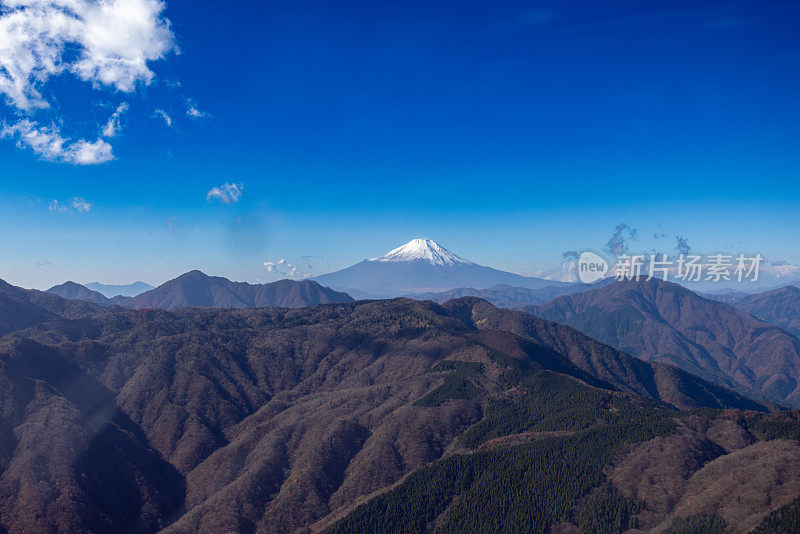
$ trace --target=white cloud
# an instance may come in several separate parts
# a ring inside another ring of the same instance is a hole
[[[190,106],[187,110],[187,115],[193,118],[204,118],[208,116],[207,112],[203,112],[199,111],[196,107]]]
[[[42,93],[51,78],[67,74],[91,84],[94,88],[126,92],[133,91],[137,83],[149,84],[154,76],[147,63],[164,58],[169,51],[177,51],[169,21],[162,16],[165,5],[162,0],[0,0],[0,93],[21,118],[13,126],[3,125],[0,137],[17,137],[17,145],[29,147],[45,159],[76,164],[97,164],[112,160],[111,145],[101,138],[91,142],[82,139],[72,142],[61,135],[59,128],[50,122],[61,124],[61,120],[51,116],[49,120],[38,119],[34,114],[52,106]],[[98,127],[103,137],[110,138],[118,134],[120,116],[128,108],[123,103],[105,125]]]
[[[577,262],[566,262],[566,261],[555,267],[535,271],[529,275],[546,280],[566,282],[574,283],[578,281],[577,272]],[[527,275],[527,273],[523,273],[523,275]]]
[[[116,110],[109,119],[102,131],[102,136],[109,138],[115,137],[119,133],[120,127],[120,119],[122,114],[126,112],[129,108],[128,103],[123,103],[118,106]]]
[[[279,266],[287,264],[285,259],[281,259],[276,262],[274,261],[266,261],[265,260],[264,265],[267,270],[267,271],[271,273],[276,271]]]
[[[159,0],[0,0],[0,90],[15,108],[26,110],[50,106],[42,96],[40,89],[52,77],[67,72],[98,87],[103,86],[126,92],[132,91],[137,82],[149,84],[154,75],[147,62],[160,59],[176,47],[169,21],[161,16],[166,4]]]
[[[164,110],[160,109],[156,109],[154,112],[154,116],[156,117],[160,117],[165,123],[167,127],[172,127],[173,121],[172,123],[172,119]]]
[[[766,274],[777,279],[795,279],[800,278],[800,266],[792,264],[786,261],[773,261],[766,265],[763,269]]]
[[[191,99],[187,99],[186,102],[187,109],[186,110],[186,115],[192,118],[197,119],[205,118],[209,117],[209,114],[198,109],[196,103]]]
[[[101,138],[91,142],[82,139],[75,141],[62,137],[59,128],[54,125],[47,127],[40,126],[35,122],[27,119],[23,119],[12,125],[3,124],[0,130],[0,138],[10,137],[17,138],[17,146],[30,148],[45,160],[63,162],[81,165],[89,165],[105,163],[113,159],[112,149],[111,145]]]
[[[71,163],[82,165],[88,165],[101,164],[113,160],[112,147],[104,140],[98,139],[93,142],[88,142],[81,139],[70,146],[68,151],[66,152],[64,161]]]
[[[67,212],[69,208],[60,204],[58,200],[52,200],[48,208],[50,212],[63,213]]]
[[[72,208],[80,212],[89,212],[93,206],[93,202],[89,202],[84,199],[80,197],[74,197],[71,201]]]
[[[221,203],[228,204],[237,203],[241,196],[243,189],[243,184],[226,183],[218,187],[212,187],[207,194],[207,201],[219,200]]]
[[[263,264],[267,271],[278,277],[291,278],[306,278],[311,275],[308,273],[299,271],[296,265],[290,263],[285,259],[280,259],[276,261],[264,261]]]
[[[90,211],[93,205],[93,202],[87,201],[81,197],[73,197],[69,202],[63,203],[56,200],[51,201],[48,207],[49,211],[56,213],[65,213],[73,211],[86,213]]]

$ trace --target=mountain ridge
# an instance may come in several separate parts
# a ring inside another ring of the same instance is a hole
[[[294,308],[316,304],[349,302],[353,299],[345,293],[335,291],[313,281],[305,280],[301,281],[285,280],[260,285],[243,282],[234,282],[222,277],[209,276],[198,270],[192,270],[151,290],[119,303],[123,306],[136,309],[151,308],[173,309],[184,306],[219,307],[228,308],[269,307],[281,307]]]
[[[800,340],[776,326],[764,322],[726,303],[708,300],[681,286],[660,280],[653,279],[618,282],[602,288],[560,297],[544,305],[522,306],[523,310],[543,318],[569,325],[602,342],[649,361],[669,362],[706,379],[775,402],[800,407]]]
[[[59,318],[81,318],[92,314],[102,308],[98,305],[83,301],[65,299],[54,294],[31,289],[19,288],[0,279],[0,337],[13,331],[36,325]]]
[[[505,308],[516,308],[523,305],[538,304],[544,304],[559,296],[571,294],[599,288],[615,281],[612,277],[589,284],[552,285],[537,289],[522,288],[499,284],[486,289],[480,289],[465,287],[456,288],[446,291],[409,294],[403,296],[419,300],[432,300],[441,304],[447,301],[463,297],[477,297],[488,301],[494,305]]]
[[[781,327],[795,336],[800,338],[800,288],[794,285],[788,285],[770,291],[746,296],[731,303],[736,308],[742,310],[765,322]]]
[[[79,300],[90,302],[103,306],[111,305],[112,301],[101,293],[87,288],[86,286],[71,281],[67,281],[62,284],[57,285],[50,288],[46,291],[66,299]]]

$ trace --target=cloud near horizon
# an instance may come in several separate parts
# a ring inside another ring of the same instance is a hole
[[[306,278],[310,276],[310,273],[299,271],[296,265],[290,263],[285,259],[281,259],[276,261],[264,261],[263,264],[267,271],[272,274],[280,277],[293,278]]]
[[[784,260],[772,260],[774,261],[769,261],[763,269],[767,273],[775,278],[780,280],[785,279],[790,279],[790,281],[798,281],[800,278],[800,265],[796,265]]]

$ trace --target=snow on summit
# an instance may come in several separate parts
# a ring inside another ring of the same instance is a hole
[[[537,289],[564,283],[523,276],[477,264],[456,255],[429,239],[417,238],[379,257],[364,260],[356,264],[334,272],[314,277],[320,284],[345,292],[357,298],[392,298],[416,293],[437,292],[458,288],[486,289],[501,284],[519,288]]]
[[[454,254],[430,239],[416,238],[397,248],[392,250],[383,256],[369,260],[373,262],[401,262],[424,261],[434,265],[453,265],[457,264],[470,265],[474,263]]]

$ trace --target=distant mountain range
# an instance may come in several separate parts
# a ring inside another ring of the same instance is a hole
[[[498,285],[485,289],[465,288],[463,287],[441,292],[413,293],[404,296],[418,300],[431,300],[439,303],[443,303],[453,299],[464,297],[477,297],[486,300],[496,306],[507,308],[516,308],[523,305],[538,304],[544,304],[559,296],[572,294],[599,288],[614,282],[611,277],[592,284],[574,284],[549,286],[538,289],[533,289],[514,287],[506,285]]]
[[[648,281],[617,282],[602,288],[560,297],[544,305],[522,307],[525,311],[546,319],[569,325],[594,338],[645,360],[669,362],[706,379],[764,399],[794,407],[800,407],[800,341],[785,330],[756,318],[727,304],[706,299],[679,285],[654,279]],[[775,301],[768,296],[752,300],[752,304]],[[794,293],[791,289],[781,293],[790,301]]]
[[[133,297],[155,288],[151,285],[140,281],[134,283],[125,285],[111,285],[94,282],[85,285],[87,289],[100,293],[110,299],[116,296]]]
[[[732,289],[719,289],[721,290],[702,292],[695,292],[699,295],[710,300],[728,303],[733,303],[751,294],[749,293]]]
[[[357,298],[380,298],[400,296],[413,293],[440,292],[462,287],[481,289],[489,288],[499,284],[528,289],[539,289],[549,286],[564,286],[568,283],[523,276],[480,265],[460,257],[429,239],[415,239],[380,257],[366,260],[344,269],[312,278],[321,284],[347,293]]]
[[[800,338],[800,287],[790,285],[778,289],[744,297],[734,302],[734,306],[766,322],[779,326],[796,336]]]
[[[116,297],[110,300],[98,293],[73,282],[69,282],[50,288],[48,292],[65,298],[89,301],[103,306],[118,305],[129,308],[140,309],[150,308],[173,309],[186,306],[233,308],[274,307],[295,308],[318,304],[350,302],[354,299],[345,293],[335,291],[310,280],[301,281],[283,280],[267,284],[252,284],[241,282],[233,282],[225,278],[209,276],[197,270],[193,270],[165,283],[160,286],[133,297]]]

